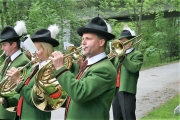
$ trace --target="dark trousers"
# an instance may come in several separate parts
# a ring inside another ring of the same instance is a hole
[[[112,103],[113,113],[114,120],[136,120],[135,112],[136,106],[136,98],[135,94],[127,93],[128,92],[119,91],[119,88],[116,88],[116,92]]]

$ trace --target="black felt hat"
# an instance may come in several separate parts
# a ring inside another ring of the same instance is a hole
[[[107,23],[106,22],[106,21],[99,17],[94,17],[96,18],[91,19],[87,25],[85,26],[87,27],[81,27],[77,29],[77,33],[81,36],[84,34],[82,33],[90,33],[88,32],[92,33],[96,33],[96,34],[104,36],[106,38],[108,39],[106,40],[110,40],[116,37],[114,36],[116,35],[114,35],[110,33],[111,31],[111,26]]]
[[[119,40],[123,38],[132,38],[136,36],[134,31],[130,29],[126,24],[123,30],[120,34],[120,36]]]
[[[55,39],[56,36],[59,31],[58,27],[55,25],[50,25],[52,26],[47,29],[41,29],[37,31],[33,34],[32,38],[31,38],[33,42],[45,42],[50,44],[54,47],[58,46],[59,44],[60,43],[56,40]],[[49,31],[49,28],[53,28],[51,29]],[[54,35],[55,36],[52,35],[53,33]],[[54,30],[56,31],[53,31]]]
[[[27,32],[26,29],[26,27],[24,21],[18,21],[17,20],[16,25],[14,28],[10,26],[6,26],[2,31],[0,37],[0,43],[5,41],[14,40],[15,41],[16,40],[20,40],[20,38],[21,38],[23,34]]]

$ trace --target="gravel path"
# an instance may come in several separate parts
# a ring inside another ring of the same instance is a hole
[[[178,63],[169,64],[164,66],[158,67],[153,68],[141,71],[140,74],[138,85],[136,99],[137,97],[137,107],[136,112],[137,118],[138,120],[148,112],[152,110],[162,104],[169,100],[173,97],[180,93],[180,62],[176,62]]]

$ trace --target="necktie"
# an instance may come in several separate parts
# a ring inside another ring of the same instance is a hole
[[[82,74],[87,66],[88,62],[86,59],[80,67],[79,73],[78,74],[76,78],[78,80],[81,78]],[[65,115],[65,120],[66,120],[68,110],[71,99],[69,96],[66,104]]]
[[[88,63],[88,60],[85,60],[81,66],[80,65],[79,73],[77,77],[78,80],[80,75],[81,77],[81,75],[84,71]]]
[[[6,60],[1,72],[2,76],[4,76],[7,69],[8,65],[11,61],[10,57],[9,56]]]
[[[120,66],[118,69],[118,72],[116,80],[116,87],[119,87],[120,85]]]

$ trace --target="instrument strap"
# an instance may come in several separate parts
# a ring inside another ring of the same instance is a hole
[[[26,80],[24,83],[24,85],[28,85],[28,84],[33,76],[34,76],[39,69],[39,65],[35,66],[30,75]],[[19,116],[20,117],[22,109],[23,99],[23,98],[21,95],[20,98],[18,102],[17,109],[17,116]],[[21,89],[22,89],[22,88],[21,87]]]

